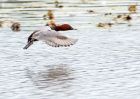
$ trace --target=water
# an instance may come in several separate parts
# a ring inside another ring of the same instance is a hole
[[[133,25],[129,27],[128,24],[115,25],[110,29],[100,29],[96,27],[96,24],[100,22],[108,22],[113,16],[104,16],[104,12],[111,12],[115,15],[119,13],[128,13],[127,9],[127,5],[135,3],[140,4],[139,0],[111,0],[102,3],[101,0],[90,0],[86,2],[88,0],[61,0],[64,7],[62,8],[55,8],[52,0],[34,0],[34,2],[26,0],[2,0],[0,7],[0,18],[11,18],[16,19],[20,21],[22,25],[22,31],[16,33],[7,28],[0,28],[0,99],[68,99],[133,99],[140,99],[140,66],[139,68],[140,60],[140,40],[139,25],[140,27],[139,12],[133,15],[134,20],[130,23]],[[42,16],[46,13],[48,9],[53,9],[55,15],[57,23],[62,23],[66,22],[70,24],[79,30],[73,31],[67,31],[62,33],[70,37],[77,38],[80,40],[73,46],[68,48],[53,48],[41,42],[38,42],[32,46],[27,50],[22,49],[25,45],[28,37],[33,31],[37,26],[41,26],[47,23],[44,21]],[[87,10],[93,10],[97,13],[93,14],[88,13]]]

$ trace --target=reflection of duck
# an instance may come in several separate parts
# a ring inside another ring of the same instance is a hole
[[[48,70],[48,78],[51,79],[57,79],[61,77],[65,77],[63,76],[68,77],[69,75],[68,71],[66,67],[63,67],[66,65],[61,64],[63,65],[57,66],[59,67],[52,68]]]
[[[44,67],[43,70],[39,69],[40,70],[36,70],[39,72],[34,72],[33,69],[29,70],[31,69],[27,69],[27,75],[30,80],[31,78],[31,80],[37,87],[42,88],[56,87],[58,89],[62,91],[65,90],[65,89],[70,87],[70,81],[74,80],[73,79],[71,76],[71,71],[72,71],[69,67],[68,65],[64,64],[60,64],[56,65],[49,65]]]
[[[129,5],[128,9],[130,13],[136,13],[137,7],[136,5]]]
[[[102,28],[107,29],[112,27],[113,23],[98,23],[97,26],[98,27]]]
[[[39,40],[43,41],[47,44],[53,47],[67,47],[76,43],[77,41],[77,39],[68,38],[68,37],[61,35],[59,32],[52,30],[47,29],[49,30],[46,29],[47,26],[42,27],[40,30],[38,30],[34,31],[28,38],[28,40],[27,45],[23,48],[26,49],[30,46],[36,41],[40,41]]]
[[[53,10],[48,10],[48,13],[43,15],[44,20],[50,19],[48,20],[50,20],[54,19],[54,15],[52,11]]]
[[[20,23],[12,20],[0,20],[0,27],[10,27],[12,31],[16,32],[20,31]]]

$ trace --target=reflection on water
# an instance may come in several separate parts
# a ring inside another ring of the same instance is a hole
[[[140,0],[105,0],[83,0],[59,0],[60,4],[64,6],[63,8],[55,7],[54,0],[0,0],[0,18],[9,18],[18,20],[21,24],[21,32],[16,33],[6,28],[0,28],[0,99],[69,99],[136,99],[140,99],[140,53],[140,32],[140,11],[139,13],[140,5]],[[54,48],[47,46],[43,43],[39,42],[34,45],[28,50],[23,50],[23,47],[25,44],[29,35],[39,26],[45,25],[47,23],[43,19],[43,15],[47,13],[48,10],[53,10],[55,18],[57,23],[67,23],[71,25],[78,30],[61,32],[70,37],[77,38],[79,39],[75,45],[68,48]],[[131,22],[132,25],[129,28],[127,23],[114,25],[111,28],[111,30],[98,28],[96,27],[97,23],[102,22],[102,23],[111,22],[113,18],[119,14],[126,13],[128,14],[128,5],[135,4],[136,2],[138,6],[138,12],[132,15],[133,20]],[[105,15],[105,13],[113,13],[110,15]],[[55,64],[53,65],[47,65],[49,64]]]
[[[58,64],[60,65],[49,65],[45,66],[45,68],[44,69],[37,72],[36,73],[32,70],[27,69],[27,75],[35,85],[36,86],[39,88],[44,88],[42,89],[46,88],[47,89],[49,87],[54,87],[54,86],[56,87],[55,91],[57,91],[57,89],[60,90],[68,89],[70,86],[70,82],[74,79],[71,76],[71,71],[68,65],[62,64]]]

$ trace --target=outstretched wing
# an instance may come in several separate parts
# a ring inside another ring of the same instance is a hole
[[[47,44],[53,47],[65,47],[75,44],[77,41],[77,39],[68,38],[68,37],[60,35],[56,35],[56,36],[49,37],[45,40],[46,44]]]

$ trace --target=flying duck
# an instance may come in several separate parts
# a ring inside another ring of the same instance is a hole
[[[39,41],[39,40],[44,42],[49,45],[53,47],[65,47],[75,44],[77,41],[77,39],[70,38],[59,33],[59,32],[52,30],[51,30],[45,27],[48,27],[46,26],[44,27],[43,27],[33,32],[28,38],[27,45],[22,49],[26,49],[31,46],[34,42]]]

